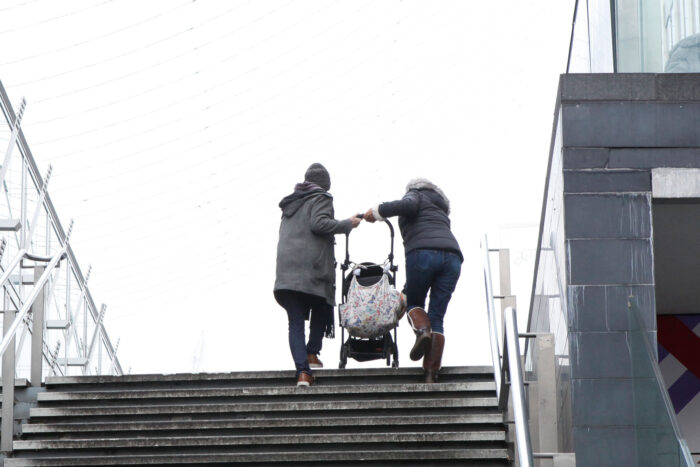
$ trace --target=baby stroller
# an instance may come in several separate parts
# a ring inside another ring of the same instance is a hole
[[[375,335],[360,331],[361,326],[350,326],[347,314],[343,316],[345,308],[348,303],[348,295],[352,288],[353,277],[357,280],[356,288],[372,286],[385,279],[388,283],[383,285],[395,289],[397,266],[393,264],[394,238],[394,229],[390,221],[384,220],[390,229],[391,239],[391,247],[389,255],[384,264],[377,264],[369,262],[357,263],[350,262],[349,251],[349,234],[346,235],[346,257],[340,268],[343,272],[341,305],[338,309],[339,321],[341,332],[341,343],[339,369],[345,368],[349,357],[361,362],[380,359],[386,359],[386,364],[395,368],[399,366],[396,328],[398,324],[399,315],[393,324],[385,325],[382,330],[389,326],[393,327],[393,337],[390,329]],[[363,319],[362,315],[354,316],[355,325]],[[345,341],[345,330],[348,330],[348,337]],[[394,295],[398,293],[393,290]]]

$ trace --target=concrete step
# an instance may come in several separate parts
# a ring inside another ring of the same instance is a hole
[[[293,386],[295,381],[295,373],[291,371],[267,371],[263,372],[242,372],[220,373],[131,375],[117,376],[87,376],[47,377],[46,387],[50,389],[61,389],[65,386],[76,390],[82,387],[99,387],[104,389],[112,387],[132,387],[137,386],[142,389],[154,387],[172,388],[177,387],[201,387],[203,383],[208,387],[213,387],[280,386]],[[345,385],[421,383],[423,372],[421,367],[393,368],[341,369],[330,369],[314,370],[317,384],[330,385]],[[493,381],[493,368],[485,366],[473,367],[445,367],[440,372],[440,382],[477,381]]]
[[[107,449],[129,449],[175,447],[181,448],[198,447],[242,446],[247,447],[271,445],[297,445],[340,444],[397,443],[438,443],[461,442],[488,442],[505,441],[505,433],[501,431],[480,431],[476,432],[408,432],[386,433],[348,433],[326,434],[322,433],[306,434],[262,435],[164,437],[149,437],[102,439],[37,440],[23,441],[14,441],[14,450],[84,450]]]
[[[36,423],[23,425],[22,430],[24,435],[40,435],[59,434],[63,436],[93,433],[97,435],[108,434],[112,436],[116,434],[128,435],[132,432],[161,432],[167,435],[173,432],[193,429],[200,430],[237,430],[266,429],[266,431],[277,428],[295,429],[302,427],[309,429],[319,427],[329,430],[335,428],[379,427],[392,426],[396,428],[406,426],[410,427],[423,426],[433,427],[439,425],[460,425],[468,429],[476,429],[480,426],[502,425],[504,416],[499,412],[456,415],[434,415],[417,417],[408,415],[382,416],[373,416],[367,415],[351,417],[341,415],[334,417],[302,417],[295,415],[282,418],[253,418],[249,417],[234,419],[166,421],[94,423],[60,423],[46,424]]]
[[[305,388],[299,388],[295,386],[257,387],[182,389],[115,390],[103,389],[92,391],[85,390],[67,391],[53,391],[38,394],[38,402],[50,402],[139,399],[149,400],[156,399],[213,398],[240,398],[282,396],[302,396],[316,397],[326,395],[333,396],[347,394],[359,395],[364,394],[407,394],[412,396],[433,393],[464,392],[466,396],[471,392],[491,393],[495,395],[495,384],[491,382],[461,382],[459,383],[441,383],[429,385],[423,384],[345,385],[324,385],[320,384]]]
[[[294,401],[265,403],[207,404],[188,404],[136,406],[126,403],[119,405],[97,405],[93,407],[39,407],[30,409],[30,417],[36,418],[57,417],[79,417],[122,416],[169,414],[233,413],[248,412],[289,412],[363,410],[376,410],[380,409],[397,410],[428,409],[483,408],[497,409],[497,398],[472,397],[474,398],[407,399],[369,400],[359,400],[353,399],[329,401],[308,401],[298,402]]]
[[[28,379],[24,378],[16,378],[14,383],[15,385],[15,389],[23,389],[29,386],[29,382]],[[0,394],[2,394],[2,387],[0,384]]]
[[[255,463],[273,465],[284,463],[295,463],[299,465],[356,465],[360,463],[364,466],[375,465],[395,465],[399,464],[410,465],[510,465],[507,448],[479,448],[475,449],[453,448],[411,449],[385,449],[372,450],[316,450],[312,452],[300,452],[290,451],[269,453],[247,452],[224,454],[173,454],[148,456],[138,455],[112,455],[81,457],[63,456],[65,457],[28,459],[20,458],[6,459],[5,467],[34,466],[59,466],[138,465],[190,465],[213,464],[227,465],[233,463]]]

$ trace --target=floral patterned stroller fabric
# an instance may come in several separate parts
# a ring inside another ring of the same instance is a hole
[[[400,293],[390,284],[388,274],[381,274],[381,278],[375,283],[370,285],[361,285],[356,276],[353,276],[347,295],[346,303],[339,305],[341,324],[353,337],[368,338],[376,338],[382,336],[392,329],[396,327],[401,317],[402,305],[402,298]]]

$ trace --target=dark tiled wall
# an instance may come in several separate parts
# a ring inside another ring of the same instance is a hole
[[[650,382],[648,376],[635,373],[635,360],[643,357],[631,347],[633,325],[629,317],[628,301],[634,300],[650,335],[650,342],[655,342],[656,320],[655,315],[651,169],[658,167],[700,168],[700,75],[563,75],[560,83],[563,197],[567,282],[567,311],[571,365],[571,395],[573,435],[578,465],[642,465],[644,447],[639,406],[635,404],[635,395],[641,398]]]

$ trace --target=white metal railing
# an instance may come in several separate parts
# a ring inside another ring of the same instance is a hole
[[[3,86],[0,82],[0,106],[7,126],[0,124],[0,146],[8,148],[0,158],[0,284],[3,321],[3,332],[0,350],[2,361],[2,426],[0,451],[12,450],[12,433],[15,378],[28,378],[31,386],[40,386],[46,376],[101,374],[104,367],[113,375],[123,374],[121,365],[103,324],[106,306],[97,307],[88,287],[91,268],[84,275],[69,243],[73,223],[64,231],[47,189],[52,170],[50,166],[43,179],[20,127],[26,104],[23,99],[16,115]]]
[[[487,236],[484,235],[481,246],[484,260],[484,272],[491,351],[498,402],[501,410],[506,410],[508,403],[508,395],[509,387],[512,392],[513,412],[515,420],[516,436],[516,444],[520,465],[526,467],[530,467],[534,465],[532,448],[529,431],[522,366],[520,357],[519,338],[516,313],[513,307],[507,307],[501,320],[501,326],[497,326],[497,315],[495,311],[488,242]],[[503,338],[503,351],[501,356],[499,342]]]
[[[65,258],[65,247],[53,257],[47,258],[43,258],[40,260],[47,260],[48,264],[39,279],[34,285],[30,294],[24,301],[22,306],[19,312],[7,330],[3,334],[2,340],[0,343],[0,357],[2,357],[12,341],[13,341],[20,326],[24,321],[31,307],[44,287],[47,283],[51,274],[61,259]],[[24,259],[30,259],[31,255],[24,250],[20,250],[10,264],[14,267],[7,269],[0,279],[0,288],[4,286],[14,268]]]
[[[84,275],[70,246],[68,233],[63,228],[47,190],[52,168],[42,177],[21,129],[21,120],[26,104],[24,99],[16,115],[4,88],[0,82],[0,107],[6,120],[9,135],[0,173],[0,234],[7,242],[5,258],[0,263],[0,272],[8,274],[9,279],[0,284],[13,307],[19,310],[31,291],[26,287],[28,282],[20,270],[18,274],[13,273],[16,265],[11,264],[22,250],[36,257],[52,257],[61,250],[65,257],[56,273],[49,278],[46,301],[47,323],[46,344],[48,349],[60,346],[60,355],[55,355],[50,374],[94,374],[103,362],[93,366],[89,358],[89,344],[94,341],[93,349],[98,348],[106,360],[104,366],[116,375],[123,374],[121,365],[100,317],[104,306],[98,308],[87,286],[90,270]],[[28,370],[25,360],[17,359],[17,376],[22,377]],[[30,321],[24,317],[24,327],[19,325],[20,340],[24,343]],[[4,135],[0,131],[0,143]],[[20,346],[18,353],[23,353]]]

